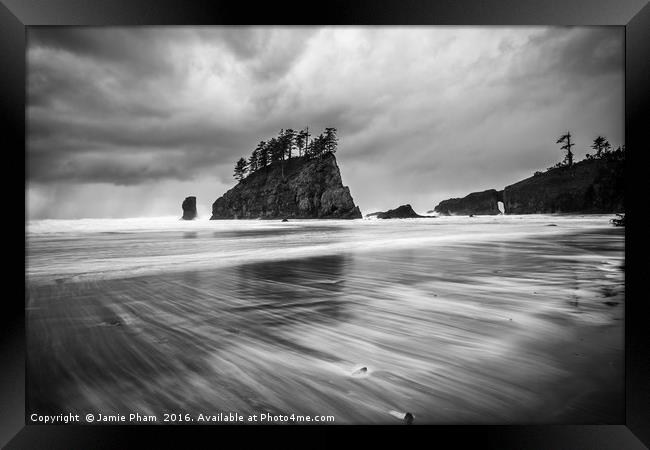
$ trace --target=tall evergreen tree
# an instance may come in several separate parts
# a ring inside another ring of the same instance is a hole
[[[269,164],[282,159],[281,150],[281,146],[277,138],[273,137],[268,141],[267,146]]]
[[[313,156],[313,139],[310,143],[306,144],[305,148],[304,155],[306,158],[311,159]]]
[[[296,147],[298,150],[298,154],[299,156],[303,156],[304,152],[304,148],[306,143],[306,133],[303,129],[296,134],[295,139],[295,143]]]
[[[277,138],[274,143],[274,149],[271,151],[275,154],[274,160],[280,161],[282,179],[284,179],[284,162],[286,154],[286,135],[283,128],[279,133]]]
[[[312,157],[316,157],[320,156],[324,153],[326,149],[325,144],[325,137],[322,133],[312,141],[311,152]]]
[[[568,167],[571,167],[573,164],[573,153],[570,148],[576,144],[571,142],[571,135],[569,131],[560,137],[555,143],[563,143],[560,149],[566,150],[565,162]]]
[[[336,150],[338,143],[338,139],[336,133],[337,132],[336,128],[330,128],[325,128],[324,142],[323,142],[326,152],[330,152],[332,153],[336,152]]]
[[[307,153],[308,148],[310,145],[310,138],[309,129],[308,125],[305,129],[305,133],[304,134],[305,138],[304,149],[305,153]]]
[[[267,166],[269,161],[268,148],[267,143],[264,141],[260,141],[256,149],[258,152],[258,168],[263,168]]]
[[[276,145],[277,147],[275,151],[276,151],[279,157],[278,159],[283,161],[284,160],[286,155],[285,146],[285,134],[284,129],[281,129],[278,135],[278,137],[276,141]]]
[[[236,163],[233,176],[239,181],[240,181],[246,176],[247,164],[246,160],[242,157]]]
[[[257,148],[255,149],[254,149],[250,157],[249,158],[248,163],[249,173],[253,173],[257,171],[259,167],[259,149]]]
[[[287,129],[284,134],[283,138],[284,150],[288,158],[291,159],[295,143],[295,131],[292,129]]]
[[[608,153],[611,149],[611,145],[606,138],[602,136],[598,136],[593,142],[592,146],[590,147],[596,151],[595,155],[596,159],[602,157],[604,153]]]

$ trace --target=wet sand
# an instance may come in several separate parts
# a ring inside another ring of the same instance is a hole
[[[623,230],[603,227],[551,235],[537,234],[489,242],[457,240],[396,248],[338,249],[332,254],[187,270],[176,270],[128,277],[48,278],[27,283],[28,357],[28,409],[41,413],[100,412],[107,414],[138,412],[145,414],[217,412],[334,415],[336,424],[400,424],[390,411],[412,412],[416,424],[567,423],[622,423],[624,419],[623,338],[624,301]]]

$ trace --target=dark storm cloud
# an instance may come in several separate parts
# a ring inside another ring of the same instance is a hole
[[[280,79],[289,70],[316,29],[296,29],[291,32],[293,39],[287,39],[288,30],[230,27],[217,29],[157,28],[64,28],[47,27],[30,29],[29,41],[28,110],[28,156],[30,180],[43,181],[59,178],[71,181],[91,181],[99,175],[103,181],[112,181],[117,184],[143,182],[150,178],[188,176],[237,157],[257,142],[257,136],[250,137],[250,129],[256,125],[267,135],[278,131],[260,122],[285,94],[281,86],[271,86],[258,93],[242,92],[246,96],[236,100],[242,106],[251,105],[245,117],[235,118],[230,116],[229,106],[218,103],[201,104],[204,93],[200,82],[190,86],[185,83],[195,69],[203,71],[210,77],[226,83],[233,74],[228,66],[242,63],[236,69],[241,75],[264,81]],[[161,157],[168,158],[165,152],[186,151],[188,156],[175,161],[179,166],[162,168],[153,156],[152,147],[159,149]],[[88,152],[96,152],[92,163],[72,161]],[[149,156],[129,161],[133,166],[117,161],[139,152]],[[98,175],[97,167],[103,164],[108,170]],[[287,126],[281,120],[272,124],[278,128]]]
[[[502,186],[550,165],[560,156],[554,139],[568,127],[574,131],[583,155],[594,136],[605,133],[615,145],[622,143],[623,32],[618,28],[374,27],[299,28],[295,27],[149,27],[109,28],[40,27],[28,29],[28,121],[28,179],[40,203],[49,205],[35,215],[50,214],[47,186],[59,186],[54,202],[73,201],[84,186],[113,185],[131,188],[137,197],[156,195],[152,182],[171,190],[170,183],[202,180],[201,192],[223,189],[232,183],[232,161],[249,154],[259,141],[276,135],[280,128],[300,129],[308,124],[313,133],[333,125],[340,130],[340,170],[362,210],[388,208],[407,202],[426,210],[447,196],[465,195],[469,191]],[[391,180],[378,185],[376,179]],[[166,204],[157,197],[155,205]]]
[[[310,38],[319,31],[314,28],[291,27],[287,28],[265,27],[243,27],[234,26],[228,27],[199,29],[196,34],[203,42],[226,50],[237,58],[248,63],[249,67],[258,78],[267,80],[276,78],[285,74],[289,71],[293,64],[302,54]]]
[[[46,48],[54,52],[59,51],[70,53],[82,58],[88,58],[95,61],[120,66],[129,72],[143,76],[156,76],[174,68],[174,63],[165,56],[173,42],[157,27],[133,27],[125,28],[111,27],[97,28],[75,27],[34,27],[29,29],[28,40],[29,48]]]
[[[535,56],[538,62],[547,66],[547,72],[554,71],[561,73],[583,76],[596,75],[601,76],[608,73],[615,72],[620,73],[623,67],[623,35],[620,29],[614,29],[610,27],[593,27],[585,29],[577,28],[553,29],[536,36],[531,37],[529,46],[535,49],[535,53],[529,52],[527,62],[531,64]]]

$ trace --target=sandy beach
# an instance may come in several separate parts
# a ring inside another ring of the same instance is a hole
[[[132,413],[209,413],[334,415],[336,424],[400,424],[393,412],[412,412],[416,424],[621,423],[624,411],[624,231],[609,224],[610,216],[468,217],[382,221],[209,222],[47,221],[29,223],[27,277],[28,410],[54,414],[71,412]]]

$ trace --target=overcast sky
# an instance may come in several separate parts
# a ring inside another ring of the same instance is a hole
[[[337,157],[343,179],[364,214],[409,203],[422,214],[445,198],[463,196],[473,191],[503,187],[551,166],[562,158],[556,139],[569,129],[575,136],[577,157],[582,160],[592,140],[601,133],[616,147],[624,142],[624,50],[623,27],[145,27],[114,28],[30,27],[28,32],[27,201],[29,219],[181,215],[181,202],[187,195],[196,195],[200,217],[208,219],[212,202],[235,184],[232,174],[234,163],[240,156],[247,156],[259,141],[274,136],[282,128],[317,130],[336,126],[340,140]]]

